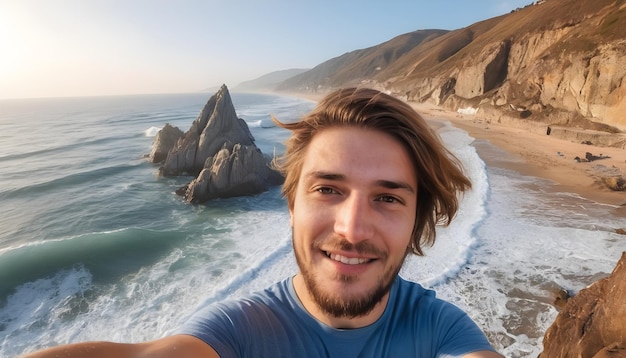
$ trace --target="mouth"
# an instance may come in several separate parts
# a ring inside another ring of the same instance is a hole
[[[355,257],[349,257],[337,254],[324,251],[324,253],[329,259],[349,265],[357,265],[366,264],[374,261],[376,260],[371,258]]]

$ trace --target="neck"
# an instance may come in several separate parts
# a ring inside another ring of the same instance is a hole
[[[330,314],[320,308],[308,289],[300,272],[293,279],[293,283],[295,291],[299,299],[308,313],[321,322],[331,327],[338,329],[353,329],[365,327],[372,324],[382,316],[386,307],[389,297],[389,292],[380,300],[372,310],[364,315],[355,317],[347,317],[343,316],[339,317]]]

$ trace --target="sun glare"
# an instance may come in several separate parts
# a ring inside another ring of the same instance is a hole
[[[23,62],[23,47],[22,30],[17,26],[15,26],[18,21],[17,19],[13,18],[7,12],[0,12],[0,47],[2,50],[2,56],[0,56],[0,78],[3,80],[19,68],[19,64]]]
[[[19,11],[13,11],[9,4],[3,4],[0,9],[0,51],[2,54],[0,57],[0,98],[13,97],[20,92],[25,83],[29,81],[27,77],[33,65],[37,61],[37,57],[34,52],[34,48],[36,44],[34,41],[35,37],[30,26],[28,19],[21,17]]]

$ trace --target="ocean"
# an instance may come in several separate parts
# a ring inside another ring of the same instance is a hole
[[[167,122],[186,131],[212,94],[191,94],[0,100],[0,357],[11,357],[52,345],[91,340],[138,342],[164,337],[200,307],[227,297],[243,295],[296,273],[297,269],[292,253],[288,212],[278,186],[257,196],[215,200],[198,206],[186,203],[173,192],[189,181],[190,177],[160,178],[157,166],[145,161],[157,131]],[[463,308],[480,325],[498,351],[508,357],[537,357],[544,333],[559,312],[552,304],[554,291],[563,288],[574,293],[610,273],[626,246],[626,238],[613,232],[625,222],[611,213],[612,207],[584,199],[572,193],[559,192],[549,180],[526,176],[507,167],[519,160],[484,141],[477,141],[445,121],[438,131],[445,143],[462,161],[474,187],[462,198],[461,209],[450,227],[439,227],[436,245],[426,250],[426,256],[408,258],[400,275],[437,291],[437,295]],[[300,98],[272,95],[230,93],[238,115],[247,122],[259,148],[266,154],[281,153],[288,132],[272,125],[270,113],[284,121],[296,120],[315,106],[313,102]]]

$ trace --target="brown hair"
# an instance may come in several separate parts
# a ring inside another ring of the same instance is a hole
[[[311,140],[316,133],[327,128],[339,126],[354,126],[378,130],[394,137],[406,148],[413,162],[418,182],[416,217],[409,249],[416,255],[424,255],[421,246],[434,244],[436,234],[435,229],[436,224],[449,225],[458,208],[457,192],[463,192],[471,187],[471,181],[463,174],[461,163],[443,145],[421,116],[406,103],[394,97],[372,89],[364,88],[349,88],[337,90],[320,101],[316,108],[295,123],[283,123],[274,118],[274,122],[279,126],[293,132],[286,144],[286,151],[279,163],[274,161],[278,168],[286,177],[282,190],[290,208],[293,208],[296,189],[301,172],[305,152]]]

